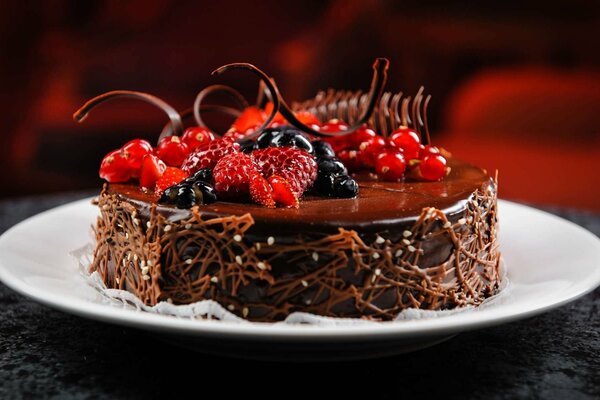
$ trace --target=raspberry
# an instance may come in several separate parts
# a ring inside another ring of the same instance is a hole
[[[162,175],[156,183],[155,190],[155,195],[160,196],[166,189],[179,183],[188,177],[186,173],[178,168],[174,167],[167,167]]]
[[[225,156],[219,160],[214,168],[213,173],[214,180],[217,193],[227,195],[236,198],[249,192],[250,178],[258,173],[254,164],[249,156],[243,153],[232,153]]]
[[[268,178],[274,175],[278,175],[289,182],[293,192],[296,197],[301,197],[305,190],[311,187],[316,178],[317,172],[317,165],[314,157],[304,150],[293,147],[268,147],[270,148],[256,150],[251,153],[252,159],[264,176]]]
[[[183,163],[181,169],[190,175],[191,175],[203,168],[214,168],[218,161],[226,155],[231,154],[239,153],[239,145],[229,138],[222,138],[213,140],[197,148],[197,149],[190,153]]]
[[[272,188],[272,197],[274,201],[286,207],[298,208],[299,204],[298,197],[294,193],[291,185],[289,181],[280,176],[274,175],[269,178],[268,182]]]
[[[273,189],[267,180],[263,176],[256,172],[251,178],[249,188],[251,198],[255,203],[271,208],[275,208],[275,201],[273,198]]]

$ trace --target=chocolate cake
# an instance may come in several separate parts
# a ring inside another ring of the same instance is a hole
[[[137,176],[118,176],[111,170],[97,203],[101,212],[96,225],[96,245],[91,270],[99,273],[107,287],[128,290],[150,306],[165,301],[183,305],[211,298],[238,316],[254,321],[278,321],[297,311],[326,316],[391,320],[407,308],[438,310],[478,304],[498,291],[500,286],[499,253],[497,246],[496,182],[482,170],[443,153],[443,176],[429,178],[424,166],[427,150],[422,144],[420,153],[408,159],[409,147],[399,149],[401,178],[388,179],[395,165],[381,167],[381,162],[390,151],[383,149],[372,165],[367,157],[363,164],[373,168],[354,168],[354,174],[331,177],[333,191],[320,193],[316,183],[322,178],[321,159],[333,159],[330,155],[315,156],[315,173],[305,164],[298,181],[284,169],[266,173],[254,147],[246,158],[236,149],[226,167],[212,164],[200,187],[194,187],[196,203],[185,206],[169,193],[184,193],[192,183],[177,178],[176,190],[162,188],[161,179],[179,172],[160,172],[153,191],[140,183],[147,180],[146,158]],[[286,114],[310,113],[320,120],[341,116],[352,125],[364,126],[360,113],[371,107],[372,96],[361,101],[360,95],[347,92],[343,95],[322,94],[313,100],[295,105],[292,113],[270,81],[269,93],[276,112],[281,111],[286,122],[298,127],[307,138],[316,133],[323,136],[324,128],[308,127]],[[408,101],[401,101],[401,95],[389,95],[376,88],[376,103],[366,115],[367,126],[388,135],[411,124],[419,136],[430,136],[419,122],[427,117],[420,112],[421,92],[414,98],[412,119],[407,115]],[[183,172],[195,154],[206,155],[208,147],[201,146],[180,165]],[[256,177],[267,190],[256,198],[253,184]],[[262,127],[243,136],[243,140],[254,139],[266,129]],[[338,158],[353,145],[340,149],[339,142],[331,141]],[[221,177],[218,168],[231,168],[240,174]],[[352,192],[334,190],[337,181],[356,189]],[[391,102],[404,110],[390,113],[382,104]],[[287,196],[280,197],[279,182],[289,182]],[[177,131],[173,123],[162,131],[167,138]],[[292,136],[305,156],[315,149],[302,149],[303,142]],[[362,141],[355,151],[360,155],[366,148]],[[379,84],[374,77],[370,95]],[[268,132],[280,140],[283,133]],[[114,167],[113,158],[102,166]],[[346,135],[357,128],[345,127]],[[285,199],[296,194],[289,205]],[[271,179],[273,174],[287,179]],[[249,167],[254,173],[244,176]],[[320,107],[324,102],[333,106]]]

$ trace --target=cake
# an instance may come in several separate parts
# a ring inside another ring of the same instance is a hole
[[[459,160],[431,145],[426,120],[428,96],[423,104],[422,89],[413,100],[382,92],[388,62],[377,60],[370,93],[325,92],[308,101],[288,107],[271,78],[248,64],[233,65],[253,71],[263,80],[266,103],[249,106],[241,101],[238,113],[223,107],[201,105],[209,90],[199,93],[195,107],[196,121],[201,128],[190,128],[182,135],[183,125],[172,108],[166,110],[171,118],[156,149],[138,141],[131,142],[104,158],[100,173],[107,181],[96,202],[101,212],[95,227],[96,243],[90,272],[98,272],[107,287],[128,290],[149,306],[165,301],[180,305],[211,299],[236,315],[252,321],[278,321],[297,311],[324,316],[392,320],[408,308],[440,310],[479,304],[499,291],[500,280],[496,206],[498,183],[479,168]],[[213,109],[237,116],[232,129],[218,139],[203,124],[198,112]],[[80,121],[98,101],[91,101],[74,115]],[[238,93],[229,87],[226,91],[238,100]],[[419,147],[412,146],[415,136]]]

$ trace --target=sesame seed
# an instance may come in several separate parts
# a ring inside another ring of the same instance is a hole
[[[371,283],[374,283],[376,279],[376,275],[372,275],[371,279]]]
[[[247,317],[249,313],[249,309],[246,307],[245,306],[242,310],[242,313],[243,317]]]
[[[149,280],[150,278],[150,276],[148,275],[142,275],[142,279],[145,280]]]
[[[461,226],[462,225],[466,224],[466,219],[464,218],[462,218],[458,220],[458,222]]]
[[[306,305],[309,305],[313,302],[312,301],[311,299],[307,299],[305,302]]]
[[[218,278],[216,276],[212,276],[214,277],[211,277],[210,281],[214,283],[218,283]]]
[[[410,245],[411,242],[407,239],[403,239],[402,242],[406,245]]]
[[[147,267],[143,267],[142,266],[141,271],[143,275],[147,275],[149,271],[149,268]]]
[[[133,220],[132,220],[134,225],[139,225],[139,220],[137,218],[133,218]]]
[[[192,225],[188,223],[188,224],[185,225],[185,229],[187,229],[187,230],[191,229]]]
[[[259,251],[261,249],[261,245],[260,243],[256,243],[255,246],[255,248]]]
[[[241,242],[242,240],[242,239],[241,235],[237,234],[235,235],[234,235],[233,239],[237,242]]]
[[[152,266],[152,260],[147,260],[146,264],[149,266]]]
[[[173,302],[174,301],[170,298],[167,298],[167,303],[172,304]]]
[[[243,264],[243,260],[242,260],[241,256],[237,255],[235,258],[236,262],[241,265]]]
[[[163,229],[165,231],[163,232],[168,232],[172,229],[171,225],[165,225]]]
[[[146,224],[147,228],[151,228],[151,226],[152,226],[150,221],[149,220]]]
[[[257,265],[258,268],[262,270],[265,270],[266,268],[266,266],[264,262],[258,262]]]
[[[273,236],[269,236],[267,239],[267,244],[270,246],[274,244],[275,240]]]
[[[192,259],[186,259],[185,262],[185,264],[190,265],[194,262],[193,261]]]
[[[319,257],[319,254],[317,252],[313,252],[312,255],[312,257],[314,261],[318,261]]]
[[[132,260],[132,253],[130,252],[128,252],[127,256],[127,260],[130,261]]]
[[[306,280],[302,280],[301,282],[304,287],[308,287],[308,282]]]
[[[452,225],[448,220],[443,226],[445,228],[450,228]]]
[[[117,277],[116,276],[115,281],[117,284],[120,284],[120,279],[121,278]]]
[[[405,230],[403,233],[403,237],[405,237],[406,238],[411,236],[412,234],[412,232],[408,230]]]
[[[381,273],[381,269],[378,268],[374,270],[374,274],[377,276],[379,276]]]
[[[138,260],[138,255],[136,254],[133,255],[133,260],[136,261]]]
[[[126,231],[125,236],[126,237],[124,238],[129,239],[129,235]]]
[[[376,252],[372,255],[373,260],[374,259],[378,259],[380,258],[380,254]]]
[[[395,252],[395,257],[399,257],[403,254],[403,250],[399,249]]]
[[[133,210],[131,214],[132,217],[135,217],[137,214],[136,210]]]
[[[141,260],[140,263],[140,268],[144,268],[145,266],[146,265],[144,260]]]
[[[126,265],[126,259],[123,259],[122,262],[123,267],[127,266]]]
[[[414,246],[410,245],[409,244],[408,249],[410,252],[415,252],[416,250],[416,248]]]
[[[227,309],[231,311],[233,311],[235,308],[236,307],[232,304],[231,304],[227,306]]]
[[[377,234],[376,243],[379,244],[383,244],[385,241],[386,240],[382,237],[378,235]]]
[[[103,211],[104,210],[108,210],[110,207],[109,206],[105,204],[105,205],[102,206]]]

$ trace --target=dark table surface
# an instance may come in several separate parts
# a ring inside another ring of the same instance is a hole
[[[259,393],[263,397],[287,398],[291,395],[319,398],[318,394],[329,394],[334,397],[407,398],[418,396],[453,398],[510,398],[575,399],[600,398],[600,288],[570,304],[537,317],[496,327],[461,334],[446,342],[418,352],[374,360],[330,363],[278,363],[223,358],[196,353],[167,344],[141,331],[84,319],[57,311],[29,300],[0,284],[0,398],[172,398],[178,392],[196,393],[193,397],[206,397],[208,387],[225,399]],[[41,211],[86,196],[90,193],[72,193],[5,201],[0,202],[0,233],[20,221]],[[551,211],[600,235],[600,216],[574,211],[555,209]],[[282,391],[273,389],[272,382],[283,383],[287,388]]]

